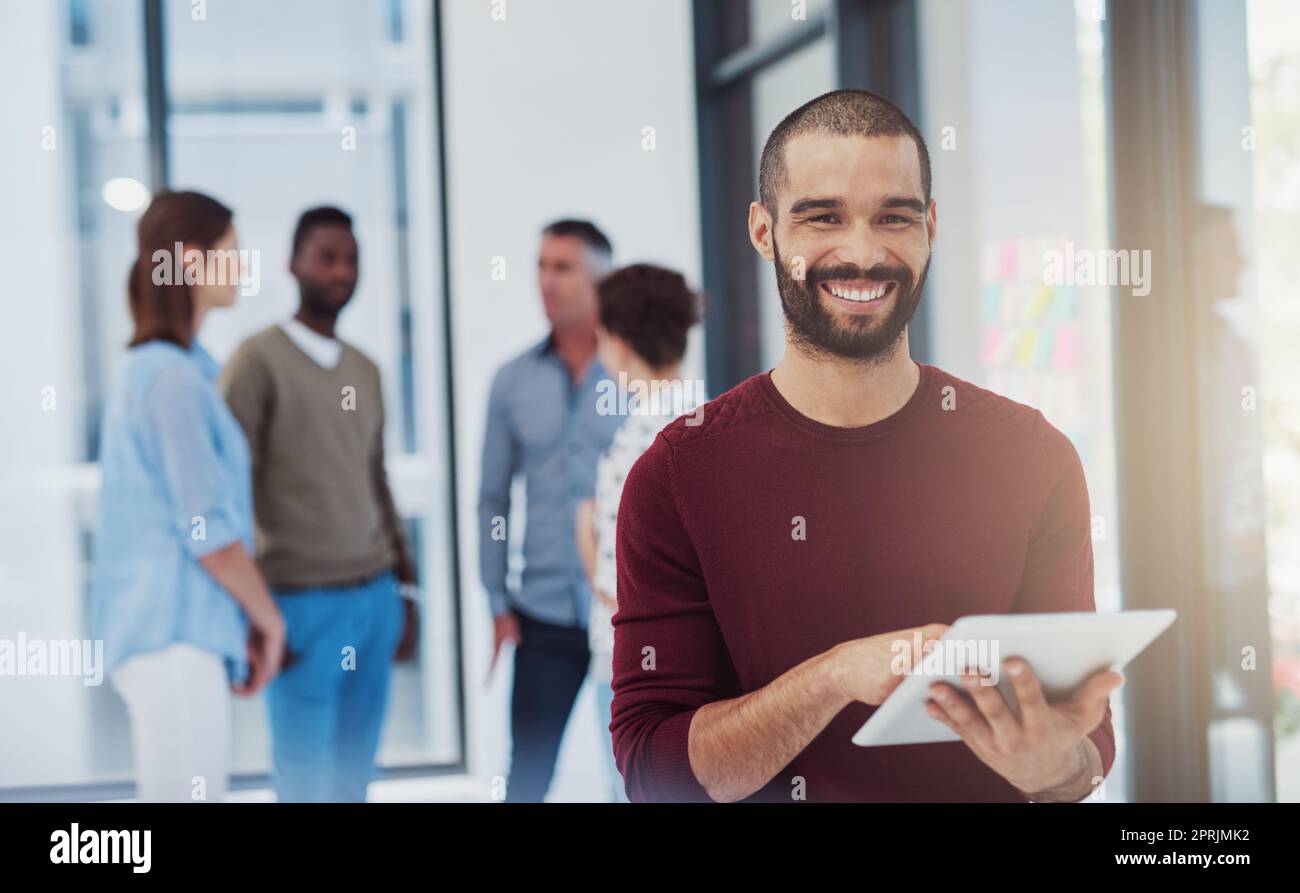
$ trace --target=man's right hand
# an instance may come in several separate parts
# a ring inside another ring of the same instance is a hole
[[[503,644],[507,641],[513,643],[516,647],[523,641],[516,615],[510,610],[494,617],[494,641],[493,652],[488,672],[488,681],[490,679]]]
[[[744,799],[763,787],[808,746],[844,708],[855,700],[878,706],[905,677],[904,669],[915,666],[917,639],[923,651],[926,642],[939,639],[948,628],[939,623],[843,642],[804,661],[761,688],[738,697],[705,704],[697,710],[688,728],[688,757],[693,774],[712,800],[728,802]],[[915,659],[900,668],[900,654]]]
[[[913,653],[919,632],[922,649],[928,641],[938,641],[948,629],[947,625],[935,623],[848,641],[840,644],[833,651],[833,661],[830,674],[835,685],[845,697],[875,706],[880,704],[902,681],[907,672],[899,672],[897,664],[906,657],[905,667],[918,668],[925,653]]]

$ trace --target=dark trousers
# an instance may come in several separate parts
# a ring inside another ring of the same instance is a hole
[[[511,699],[512,755],[506,794],[507,802],[542,802],[550,785],[561,740],[570,712],[589,669],[590,655],[587,632],[584,628],[555,625],[526,616],[516,610],[522,641],[515,651],[513,687]]]

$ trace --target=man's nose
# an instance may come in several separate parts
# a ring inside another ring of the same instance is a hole
[[[875,266],[888,263],[888,253],[883,243],[856,229],[846,234],[844,242],[832,254],[833,263],[854,266],[865,272]]]

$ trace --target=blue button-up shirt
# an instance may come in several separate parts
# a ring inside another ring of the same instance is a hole
[[[482,461],[482,479],[478,506],[480,570],[494,616],[516,607],[535,619],[568,626],[586,626],[592,596],[575,540],[575,515],[578,503],[594,495],[596,464],[625,418],[598,410],[599,384],[609,376],[598,360],[593,360],[582,380],[576,384],[548,338],[502,367],[495,376],[490,393]],[[506,533],[511,505],[510,487],[516,475],[523,475],[526,488],[526,519],[522,551],[524,564],[518,591],[511,592],[507,585],[509,554]]]
[[[103,640],[106,675],[133,655],[157,651],[177,642],[190,643],[224,657],[231,682],[241,682],[247,677],[246,619],[235,599],[200,565],[199,558],[240,540],[252,553],[253,535],[250,459],[245,437],[215,385],[218,366],[197,343],[188,351],[162,340],[131,348],[106,406],[100,450],[102,479],[99,529],[94,558],[92,636]]]

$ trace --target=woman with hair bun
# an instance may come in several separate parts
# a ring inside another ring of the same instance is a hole
[[[693,412],[703,396],[680,378],[689,329],[699,320],[699,298],[678,272],[649,264],[634,264],[609,274],[598,284],[599,324],[597,335],[599,356],[604,367],[615,379],[609,383],[617,389],[617,399],[609,401],[628,416],[597,465],[595,498],[579,504],[576,523],[579,550],[592,583],[593,601],[588,625],[593,677],[608,758],[613,801],[627,802],[623,782],[614,760],[610,730],[612,697],[613,616],[617,609],[615,536],[618,507],[627,473],[665,425],[682,415]]]
[[[195,192],[164,192],[156,196],[138,224],[138,255],[129,275],[128,294],[134,329],[125,361],[106,405],[100,444],[102,483],[93,582],[92,635],[104,642],[104,671],[126,703],[131,721],[138,798],[147,801],[221,800],[228,785],[231,690],[249,696],[261,690],[278,671],[283,653],[284,623],[253,560],[251,473],[247,440],[214,384],[219,367],[195,339],[209,310],[233,305],[240,278],[232,211],[210,197]]]

